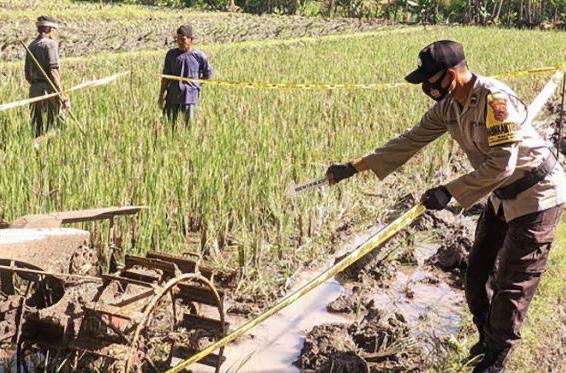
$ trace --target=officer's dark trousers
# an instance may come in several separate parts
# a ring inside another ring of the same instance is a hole
[[[501,213],[497,215],[489,202],[478,220],[474,244],[469,255],[469,263],[466,275],[466,298],[470,310],[478,327],[483,327],[486,332],[488,349],[501,350],[511,347],[521,338],[520,329],[526,316],[529,305],[535,293],[547,263],[548,254],[555,236],[556,228],[562,212],[562,206],[556,207],[519,217],[506,223]]]

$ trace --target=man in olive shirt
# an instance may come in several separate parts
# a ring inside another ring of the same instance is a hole
[[[193,39],[193,28],[189,25],[178,27],[177,34],[177,42],[178,48],[170,49],[166,55],[164,63],[163,74],[195,79],[209,79],[212,75],[212,68],[209,63],[206,55],[201,51],[197,50],[192,47]],[[163,111],[164,115],[175,125],[180,112],[183,114],[185,124],[187,125],[194,119],[201,89],[201,85],[197,82],[179,81],[162,78],[158,101],[159,106]]]
[[[63,91],[61,80],[60,71],[59,49],[58,44],[54,39],[55,35],[55,31],[58,27],[57,23],[54,18],[47,16],[41,16],[37,18],[36,24],[38,35],[31,43],[28,48],[42,68],[38,67],[32,56],[26,53],[25,66],[25,76],[27,81],[31,84],[29,92],[30,98],[53,93],[53,84],[59,93]],[[37,102],[31,105],[31,118],[35,131],[35,135],[37,138],[54,125],[57,120],[63,120],[61,108],[68,110],[70,107],[70,102],[68,98],[64,96],[58,96]]]
[[[372,170],[379,179],[383,179],[404,164],[424,146],[448,132],[464,151],[475,170],[443,185],[427,190],[420,199],[427,208],[438,210],[445,208],[453,197],[465,209],[488,195],[489,200],[479,220],[466,274],[466,299],[481,339],[470,351],[472,356],[483,354],[483,358],[475,368],[474,373],[503,372],[510,350],[520,339],[520,329],[545,268],[548,256],[566,197],[566,177],[556,158],[528,121],[526,107],[509,87],[499,81],[475,74],[468,69],[462,45],[454,41],[440,40],[427,46],[419,53],[418,68],[405,78],[409,83],[422,84],[422,91],[436,101],[415,127],[387,143],[370,154],[353,162],[331,165],[326,173],[331,183],[336,183],[361,171]],[[491,297],[485,289],[491,285]],[[492,273],[493,281],[487,282]]]

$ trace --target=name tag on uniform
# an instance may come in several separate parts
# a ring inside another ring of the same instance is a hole
[[[515,142],[519,140],[519,126],[509,113],[510,107],[507,96],[503,93],[493,93],[488,95],[487,100],[486,126],[488,133],[488,142],[489,146],[495,146]]]

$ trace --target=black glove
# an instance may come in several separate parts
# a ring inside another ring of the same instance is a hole
[[[452,198],[452,196],[444,185],[439,187],[433,188],[426,191],[421,198],[421,202],[427,209],[436,210],[441,210],[445,208],[448,204]]]
[[[351,162],[343,164],[334,164],[330,166],[327,170],[326,175],[331,175],[335,183],[337,183],[342,180],[348,178],[352,176],[358,172]]]

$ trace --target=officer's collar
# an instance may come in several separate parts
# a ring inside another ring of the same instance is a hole
[[[476,108],[479,102],[480,94],[481,93],[479,81],[480,81],[480,77],[476,74],[472,73],[473,84],[468,95],[465,105],[462,108],[456,100],[452,98],[452,105],[459,108],[461,113],[463,113],[469,109]]]

